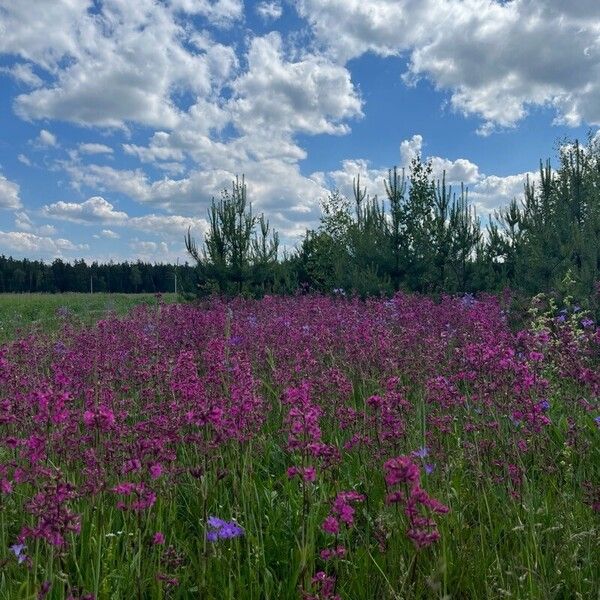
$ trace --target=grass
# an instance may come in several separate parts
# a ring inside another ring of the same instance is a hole
[[[37,331],[53,332],[61,327],[61,312],[66,308],[71,319],[87,327],[111,313],[124,315],[135,306],[142,304],[149,305],[157,304],[155,294],[66,293],[58,294],[26,293],[22,294],[0,294],[0,343]],[[176,301],[176,294],[162,294],[163,301],[168,303]]]

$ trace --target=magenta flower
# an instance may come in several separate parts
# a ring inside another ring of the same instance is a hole
[[[328,515],[325,519],[322,525],[322,529],[327,533],[335,535],[339,533],[340,529],[339,521],[333,516]]]
[[[159,531],[158,531],[153,535],[153,539],[152,541],[153,545],[161,545],[165,543],[165,537],[163,533]]]

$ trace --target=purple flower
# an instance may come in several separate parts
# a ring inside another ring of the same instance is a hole
[[[591,319],[589,318],[585,318],[581,320],[581,325],[585,328],[591,327],[594,323],[595,322]]]
[[[594,420],[597,426],[600,428],[600,416],[596,416]]]
[[[417,450],[412,452],[412,455],[419,458],[424,458],[428,456],[429,454],[429,450],[425,445]]]
[[[216,542],[219,539],[217,531],[213,530],[209,531],[208,531],[206,536],[208,541],[212,542]]]
[[[210,530],[207,533],[207,540],[211,542],[215,542],[220,539],[232,539],[244,535],[244,529],[233,521],[229,522],[223,520],[217,517],[211,516],[206,520]]]
[[[19,564],[23,563],[26,559],[26,554],[25,556],[24,549],[26,548],[25,544],[20,543],[22,544],[14,544],[10,546],[10,550],[14,553],[17,559]]]
[[[435,464],[425,464],[424,467],[424,469],[427,475],[431,474],[434,470],[435,468]]]
[[[225,527],[227,524],[227,522],[217,517],[211,516],[210,516],[207,521],[208,525],[212,528],[219,529]]]
[[[462,296],[460,300],[462,305],[466,307],[470,307],[474,305],[476,301],[474,295],[470,293],[467,293]]]
[[[550,409],[550,405],[548,401],[549,400],[543,399],[545,400],[540,401],[538,405],[541,410],[545,412]]]

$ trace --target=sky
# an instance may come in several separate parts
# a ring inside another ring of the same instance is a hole
[[[383,180],[391,166],[407,167],[416,154],[432,162],[435,174],[457,186],[463,181],[481,219],[522,193],[524,178],[536,176],[540,159],[555,158],[560,139],[584,139],[600,127],[600,1],[594,0],[223,0],[0,0],[0,254],[37,259],[173,262],[187,260],[183,239],[188,227],[201,241],[211,200],[243,173],[254,212],[266,214],[288,248],[297,245],[306,229],[318,226],[321,200],[334,188],[351,197],[353,178],[359,173],[370,194],[385,197]]]

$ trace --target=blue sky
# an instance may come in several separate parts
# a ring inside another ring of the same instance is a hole
[[[133,260],[165,261],[186,260],[182,236],[189,226],[201,238],[211,197],[228,186],[236,174],[244,173],[255,211],[264,211],[289,247],[297,243],[305,229],[318,224],[320,200],[334,187],[350,195],[353,178],[358,172],[372,194],[384,194],[382,180],[391,165],[407,166],[417,153],[432,161],[437,176],[444,171],[453,183],[465,182],[482,218],[521,192],[525,175],[535,176],[539,158],[555,157],[558,138],[584,138],[600,124],[600,2],[589,0],[569,3],[558,0],[245,0],[0,0],[0,254],[42,259]]]

